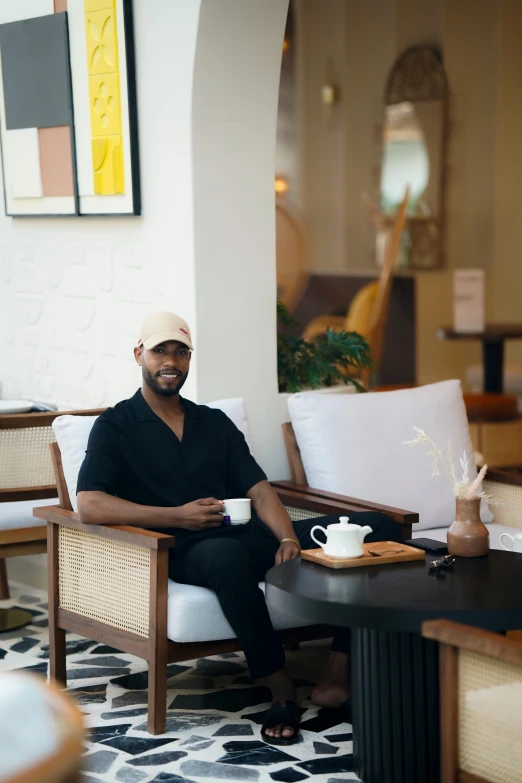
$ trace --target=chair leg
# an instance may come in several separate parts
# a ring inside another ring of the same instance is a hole
[[[9,585],[8,586],[7,575],[6,562],[4,558],[0,558],[0,600],[5,600],[10,598]]]
[[[149,733],[154,735],[166,733],[167,728],[167,669],[166,660],[162,665],[157,661],[163,657],[162,654],[149,658],[148,685],[148,719],[147,723]]]
[[[168,574],[168,550],[151,550],[150,559],[149,635],[148,712],[148,731],[152,734],[161,734],[167,732],[167,657],[168,651],[167,628]]]
[[[49,627],[49,677],[65,688],[67,684],[66,661],[66,635],[64,630],[50,624]]]
[[[59,562],[58,556],[59,526],[48,522],[48,546],[47,550],[48,564],[48,598],[49,630],[49,677],[65,687],[67,683],[66,668],[66,635],[64,630],[58,627],[57,617],[59,605],[59,589],[58,584]]]

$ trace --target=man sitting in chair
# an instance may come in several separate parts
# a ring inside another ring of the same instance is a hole
[[[179,396],[187,377],[193,348],[188,324],[178,316],[164,311],[150,316],[144,321],[134,356],[142,368],[143,386],[130,398],[105,411],[94,424],[78,480],[78,505],[81,521],[88,524],[131,525],[176,535],[176,547],[170,550],[169,576],[177,582],[212,588],[245,654],[253,679],[266,679],[274,698],[261,730],[263,741],[279,745],[296,743],[299,732],[299,713],[293,682],[285,668],[285,652],[272,627],[264,596],[258,584],[273,565],[300,557],[300,549],[317,547],[309,533],[316,523],[328,524],[337,518],[312,519],[293,523],[263,472],[251,454],[242,433],[222,411],[197,404]],[[313,690],[312,699],[317,706],[343,709],[349,707],[349,631],[341,628],[335,637],[323,681]],[[352,513],[350,521],[370,525],[373,531],[366,541],[400,540],[398,525],[390,518],[378,512]],[[254,505],[250,524],[231,526],[224,525],[223,498],[249,497]]]

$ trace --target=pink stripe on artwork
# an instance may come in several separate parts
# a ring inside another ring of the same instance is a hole
[[[59,13],[65,11],[67,11],[67,0],[54,0],[54,13]]]
[[[70,132],[69,126],[60,126],[61,127],[38,128],[40,155],[40,162],[43,196],[74,196],[74,179]]]

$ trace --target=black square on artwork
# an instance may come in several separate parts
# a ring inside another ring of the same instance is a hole
[[[7,131],[13,129],[54,127],[72,124],[72,101],[67,22],[67,13],[59,13],[0,25],[0,47]]]

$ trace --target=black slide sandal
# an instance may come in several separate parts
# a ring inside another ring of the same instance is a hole
[[[271,706],[267,713],[261,728],[261,737],[264,742],[274,745],[291,745],[296,743],[300,737],[299,727],[300,719],[300,714],[297,705],[294,701],[287,700],[284,705],[279,702],[274,702]],[[293,737],[270,737],[265,734],[265,729],[274,727],[279,724],[287,725],[295,731]]]

